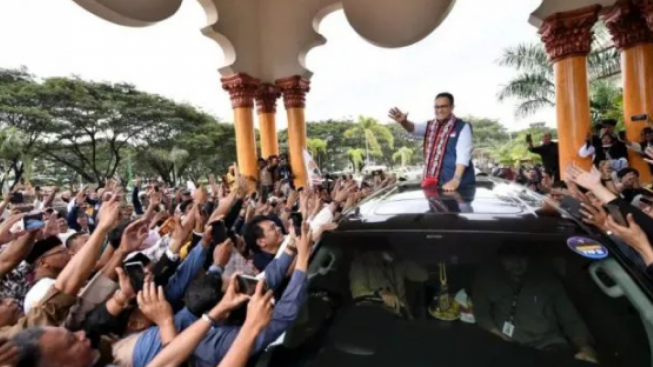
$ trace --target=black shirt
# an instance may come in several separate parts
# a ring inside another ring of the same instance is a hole
[[[559,176],[559,161],[558,144],[555,142],[550,142],[550,143],[535,147],[529,148],[530,152],[540,155],[544,166],[548,172],[553,173],[557,180]]]

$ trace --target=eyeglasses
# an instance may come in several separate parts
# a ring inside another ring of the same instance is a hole
[[[448,108],[451,106],[449,105],[436,105],[435,107],[436,111],[438,109],[443,109]]]

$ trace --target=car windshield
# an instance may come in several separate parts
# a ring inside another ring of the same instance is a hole
[[[640,315],[626,297],[609,296],[605,289],[614,284],[602,269],[609,269],[613,278],[637,276],[627,270],[600,239],[581,235],[553,234],[442,232],[425,232],[405,231],[376,233],[369,231],[343,232],[328,235],[314,254],[310,270],[309,296],[301,317],[287,334],[284,344],[274,356],[282,359],[272,365],[295,366],[457,366],[591,366],[593,362],[608,366],[651,367],[651,357],[648,338]]]

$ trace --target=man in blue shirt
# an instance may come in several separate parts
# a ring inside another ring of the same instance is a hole
[[[199,245],[194,248],[169,282],[166,288],[166,298],[171,303],[175,303],[181,300],[185,293],[193,293],[198,297],[186,297],[186,306],[174,315],[175,328],[180,332],[200,318],[202,314],[217,304],[222,297],[222,285],[221,276],[223,264],[212,264],[206,276],[195,281],[187,292],[186,290],[197,272],[201,269],[206,257],[207,250],[205,246]],[[163,347],[158,326],[153,326],[140,334],[134,346],[132,358],[133,367],[145,367]],[[294,258],[293,250],[288,250],[277,259],[271,262],[265,269],[266,281],[270,289],[274,289],[281,284]],[[283,303],[283,299],[277,304],[277,308]],[[291,289],[290,284],[286,292]]]

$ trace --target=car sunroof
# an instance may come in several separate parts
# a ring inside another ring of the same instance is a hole
[[[383,215],[436,213],[503,214],[517,214],[522,213],[524,209],[522,205],[510,196],[497,193],[497,190],[491,190],[482,187],[478,187],[473,195],[465,197],[458,195],[444,195],[428,196],[423,190],[395,191],[382,199],[375,208],[374,213],[378,215]]]

